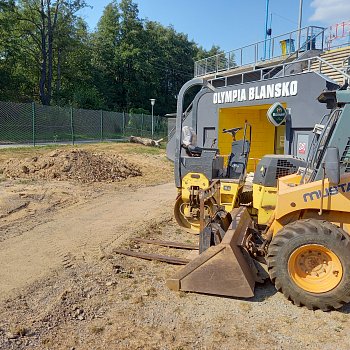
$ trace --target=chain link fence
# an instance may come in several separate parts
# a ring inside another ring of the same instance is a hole
[[[0,102],[0,144],[4,145],[17,144],[28,144],[65,143],[112,140],[122,140],[129,136],[152,137],[152,129],[154,139],[166,138],[167,134],[167,119],[154,115],[152,123],[152,116],[141,114],[133,114],[96,110],[77,109],[70,107],[46,106],[35,103],[22,103]]]

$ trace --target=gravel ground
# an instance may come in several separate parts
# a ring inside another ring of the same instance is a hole
[[[5,301],[0,308],[0,349],[197,349],[350,349],[348,306],[339,311],[328,312],[312,311],[294,306],[268,282],[256,287],[256,297],[244,300],[170,291],[165,287],[165,280],[180,268],[163,263],[146,261],[113,253],[113,249],[118,246],[140,248],[126,240],[121,244],[109,245],[100,259],[89,263],[83,262],[72,269],[57,270],[54,274],[33,284],[16,296]],[[178,228],[172,219],[169,209],[160,221],[151,220],[135,230],[134,236],[192,242],[196,243],[196,237]],[[160,253],[170,253],[166,247],[142,246],[142,250]],[[171,255],[186,256],[187,252],[171,250]]]
[[[179,228],[173,220],[172,208],[174,195],[172,184],[153,187],[170,179],[168,164],[163,162],[162,154],[133,155],[127,147],[123,149],[116,150],[140,165],[143,176],[129,179],[124,183],[91,186],[62,182],[26,182],[7,180],[1,183],[2,194],[9,197],[0,203],[0,258],[6,246],[5,254],[19,254],[20,259],[6,266],[5,262],[0,264],[1,290],[5,290],[8,268],[20,270],[26,265],[34,266],[38,255],[37,276],[33,274],[23,283],[11,287],[8,294],[0,293],[0,349],[143,349],[181,350],[194,349],[202,350],[221,349],[350,349],[349,320],[350,305],[333,312],[312,311],[294,306],[268,282],[257,286],[255,297],[247,300],[169,291],[164,282],[181,267],[119,255],[114,252],[116,248],[128,248],[162,254],[169,254],[187,258],[190,252],[132,243],[131,238],[138,237],[170,240],[197,244],[198,237]],[[61,262],[50,252],[59,247]],[[51,237],[45,250],[45,233]],[[123,210],[131,214],[122,220]],[[45,256],[45,266],[38,263]],[[0,154],[0,161],[7,158]]]

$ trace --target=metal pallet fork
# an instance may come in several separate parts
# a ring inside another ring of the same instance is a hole
[[[180,265],[185,265],[191,261],[190,259],[183,258],[172,256],[163,255],[150,253],[146,253],[141,251],[127,250],[117,248],[113,251],[118,254],[135,257],[147,260],[152,260],[164,262],[171,264]],[[177,242],[169,241],[165,241],[154,239],[135,238],[131,240],[134,242],[160,246],[164,247],[177,249],[184,250],[197,250],[199,249],[198,245]]]

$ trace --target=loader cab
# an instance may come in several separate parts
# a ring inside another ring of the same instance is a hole
[[[340,160],[339,164],[341,173],[349,172],[349,149],[350,143],[349,139],[350,119],[350,90],[338,90],[336,91],[328,91],[322,92],[318,99],[319,102],[327,104],[327,108],[331,109],[330,114],[324,116],[321,122],[315,126],[314,133],[314,137],[311,144],[310,151],[307,158],[307,164],[305,172],[302,179],[302,183],[306,183],[323,179],[324,173],[323,164],[325,163],[328,148],[337,148],[340,156]]]

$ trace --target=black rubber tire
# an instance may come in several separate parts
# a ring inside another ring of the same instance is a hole
[[[311,310],[319,309],[326,311],[339,308],[350,301],[350,240],[349,236],[345,231],[326,221],[311,219],[301,220],[287,225],[277,233],[271,242],[268,249],[267,260],[269,275],[277,290],[283,293],[287,299],[291,300],[295,304],[299,306],[305,306]],[[313,293],[306,291],[295,284],[288,272],[288,260],[294,250],[306,244],[315,244],[322,245],[336,254],[342,264],[343,274],[341,281],[335,288],[330,291],[323,293]]]

